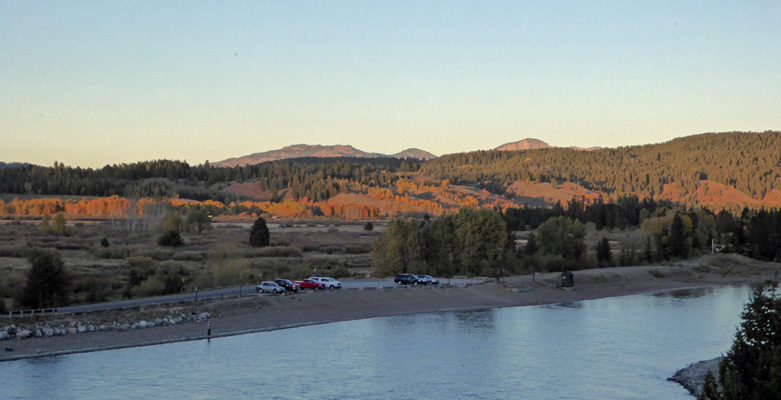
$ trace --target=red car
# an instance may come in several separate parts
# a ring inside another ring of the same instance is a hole
[[[305,279],[302,281],[295,281],[294,283],[300,286],[301,289],[311,289],[315,290],[319,289],[321,290],[325,289],[325,285],[321,283],[313,281],[314,280],[309,279]]]

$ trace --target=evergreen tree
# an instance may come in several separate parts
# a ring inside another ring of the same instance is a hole
[[[258,217],[258,218],[254,223],[251,229],[249,242],[251,246],[256,247],[264,247],[269,245],[270,239],[270,233],[265,221],[262,217]]]
[[[524,255],[527,256],[532,256],[536,254],[538,250],[538,248],[536,242],[536,238],[534,233],[531,233],[528,238],[526,246],[524,248]]]
[[[597,244],[596,248],[597,256],[597,260],[601,267],[607,267],[612,266],[612,254],[609,242],[607,238],[603,237]]]
[[[31,267],[27,274],[25,285],[21,293],[20,304],[35,309],[55,307],[67,304],[70,291],[70,278],[60,254],[55,251],[36,250],[28,257]]]
[[[676,258],[685,258],[688,252],[688,248],[686,242],[683,221],[679,213],[676,213],[673,220],[670,230],[670,234],[668,239],[670,255]]]
[[[743,400],[748,399],[778,399],[781,392],[781,317],[781,298],[778,293],[778,282],[765,282],[756,288],[749,302],[745,307],[741,315],[743,321],[736,334],[731,348],[719,364],[720,380],[723,391],[720,395],[716,394],[715,379],[707,380],[701,399]]]
[[[173,247],[177,247],[184,246],[185,243],[181,236],[179,232],[175,230],[170,230],[163,233],[158,239],[158,245],[162,246]]]

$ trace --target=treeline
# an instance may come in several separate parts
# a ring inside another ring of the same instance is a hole
[[[217,201],[207,200],[203,202],[171,198],[159,199],[152,198],[130,199],[114,196],[104,198],[78,199],[43,198],[35,199],[14,199],[7,203],[0,199],[0,217],[22,217],[26,216],[39,217],[64,213],[70,218],[105,218],[114,220],[125,219],[131,225],[143,220],[142,226],[149,226],[149,219],[159,217],[161,210],[177,209],[185,213],[202,210],[213,217],[223,215],[256,218],[261,215],[266,214],[284,218],[309,218],[321,216],[352,219],[369,218],[376,219],[382,217],[380,209],[369,204],[356,204],[302,203],[293,201],[271,202],[236,201],[226,204]]]
[[[295,199],[307,198],[313,201],[325,200],[341,192],[354,191],[367,192],[369,188],[392,185],[398,178],[398,173],[418,171],[422,161],[413,159],[379,158],[366,159],[356,158],[303,158],[227,168],[210,166],[208,162],[197,166],[191,166],[184,161],[156,160],[130,164],[108,165],[100,169],[70,167],[57,162],[51,167],[26,164],[8,165],[0,170],[0,192],[14,194],[77,196],[118,196],[130,198],[153,197],[175,197],[197,200],[217,200],[225,202],[238,199],[220,191],[219,185],[234,182],[258,181],[260,188],[276,194],[283,189],[290,189]]]
[[[764,261],[781,261],[781,210],[745,210],[737,217],[725,210],[715,214],[706,208],[686,209],[669,203],[626,197],[613,204],[601,203],[584,204],[574,200],[565,208],[559,205],[551,209],[525,207],[496,210],[462,208],[458,214],[423,220],[394,220],[375,242],[372,250],[375,272],[380,276],[389,276],[400,273],[428,274],[442,276],[465,275],[491,276],[501,269],[513,273],[536,271],[557,271],[601,267],[642,265],[689,258],[715,251],[736,253]],[[622,230],[621,238],[612,247],[606,233],[596,244],[587,244],[585,238],[589,224],[593,224],[598,230],[617,228]],[[533,230],[524,244],[516,239],[517,231]]]
[[[420,168],[423,173],[435,179],[446,179],[455,184],[482,185],[495,193],[506,189],[515,180],[526,180],[539,182],[566,181],[577,183],[589,189],[602,191],[614,197],[634,194],[640,197],[658,198],[666,184],[676,183],[687,193],[695,192],[698,181],[709,180],[732,186],[755,199],[761,199],[772,190],[781,187],[781,158],[778,153],[781,143],[781,132],[768,131],[761,133],[710,133],[675,139],[665,143],[588,151],[560,148],[541,149],[521,151],[483,151],[446,155],[427,162]]]
[[[612,261],[622,265],[635,265],[642,263],[684,258],[709,252],[713,243],[720,251],[736,253],[764,261],[781,261],[781,210],[752,210],[745,207],[737,216],[725,210],[716,213],[706,208],[686,208],[670,201],[640,200],[635,196],[625,196],[612,203],[597,202],[589,203],[573,199],[565,206],[558,204],[552,208],[523,207],[505,209],[502,214],[509,231],[537,230],[539,226],[553,218],[562,217],[584,224],[592,223],[598,231],[617,229],[628,232],[619,242],[618,257]]]
[[[468,275],[472,276],[489,274],[505,260],[504,256],[508,255],[512,256],[513,251],[506,248],[508,244],[505,222],[496,211],[484,209],[462,208],[458,214],[435,219],[425,218],[422,222],[397,220],[392,221],[379,238],[375,239],[371,253],[377,276],[392,276],[399,273],[427,274],[441,276]]]

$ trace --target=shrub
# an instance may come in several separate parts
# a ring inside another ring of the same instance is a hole
[[[110,244],[107,238],[105,237],[103,237],[100,242],[100,246],[103,248],[107,248],[110,247]]]
[[[158,245],[162,246],[171,247],[179,247],[185,244],[179,232],[175,230],[168,230],[161,235],[158,240]]]
[[[135,257],[130,257],[125,260],[130,268],[150,268],[154,267],[156,263],[152,258],[144,256],[133,256]]]
[[[157,275],[143,281],[137,286],[132,288],[131,291],[134,297],[146,297],[155,296],[163,294],[165,288],[165,284]]]
[[[2,274],[3,278],[0,282],[0,298],[4,297],[8,297],[12,299],[17,299],[21,297],[25,281],[25,276],[20,272],[16,271],[11,273],[5,272]]]
[[[219,287],[230,286],[247,282],[251,274],[250,265],[248,261],[244,259],[227,259],[212,263],[206,272],[198,278],[198,284],[202,287]]]
[[[347,244],[344,248],[344,252],[348,254],[362,254],[369,253],[371,250],[371,244]]]
[[[2,246],[0,249],[0,257],[23,258],[27,256],[27,251],[28,251],[25,247],[21,246]]]
[[[372,222],[368,222],[364,225],[363,229],[366,231],[373,231],[374,227],[374,226]]]
[[[181,292],[185,282],[188,278],[189,274],[181,263],[174,261],[165,261],[156,264],[150,257],[135,257],[128,263],[134,265],[129,273],[128,284],[124,292],[125,297],[138,296],[152,296],[169,294]]]
[[[59,250],[80,250],[84,249],[84,245],[76,243],[56,243],[55,248]]]
[[[206,259],[206,255],[202,252],[196,251],[184,251],[175,254],[171,257],[173,260],[180,261],[191,261],[198,262],[202,261]]]
[[[541,258],[542,270],[545,271],[550,272],[572,270],[573,266],[571,261],[566,260],[560,256],[546,256]]]
[[[112,284],[107,278],[87,277],[75,278],[73,285],[73,291],[74,295],[79,296],[82,301],[89,303],[93,303],[106,301],[112,293]]]
[[[125,259],[129,257],[132,252],[130,247],[126,246],[114,246],[112,247],[100,247],[95,250],[95,254],[98,258],[109,259]]]
[[[167,260],[173,257],[174,252],[170,249],[160,248],[150,248],[143,251],[138,252],[139,256],[143,256],[151,258],[158,261],[162,261]]]
[[[303,257],[303,254],[300,248],[291,246],[280,246],[276,247],[268,247],[262,248],[257,251],[257,255],[261,257]]]
[[[311,242],[309,242],[300,246],[301,250],[305,252],[311,252],[316,251],[319,249],[319,245],[316,244]]]
[[[183,265],[175,261],[165,261],[160,263],[159,263],[156,269],[155,277],[156,277],[163,282],[164,286],[162,293],[163,295],[167,294],[180,293],[184,287],[184,282],[188,279],[189,275],[188,271],[184,267]]]
[[[321,252],[329,254],[337,253],[341,253],[343,249],[339,246],[329,245],[327,246],[323,246],[318,249]]]
[[[651,275],[657,278],[664,278],[665,276],[661,271],[654,269],[653,269],[648,272],[651,274]]]
[[[346,277],[350,277],[351,275],[350,271],[347,268],[343,267],[338,267],[340,268],[333,269],[330,273],[333,278],[337,279]]]

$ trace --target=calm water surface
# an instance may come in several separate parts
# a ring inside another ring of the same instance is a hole
[[[215,399],[262,398],[281,399],[312,398],[338,399],[349,398],[410,399],[427,398],[552,399],[693,399],[679,385],[665,380],[677,370],[693,362],[717,356],[728,350],[740,318],[742,307],[752,293],[749,287],[686,291],[596,300],[549,306],[511,308],[470,312],[448,312],[372,319],[337,323],[200,341],[0,363],[0,399],[97,399],[114,398],[137,399]]]

